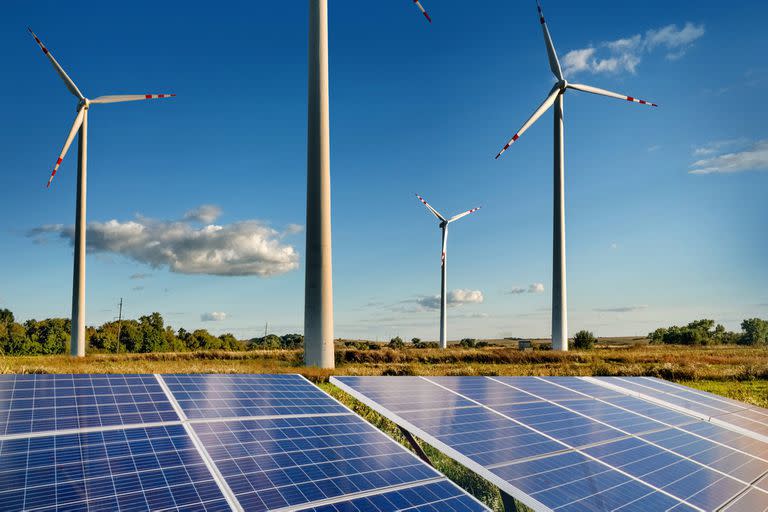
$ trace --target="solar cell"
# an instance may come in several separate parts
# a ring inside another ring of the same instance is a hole
[[[0,375],[0,436],[17,434],[122,425],[144,424],[178,420],[177,416],[154,376],[150,375]]]
[[[394,377],[332,377],[332,382],[421,438],[429,442],[536,509],[599,510],[620,508],[624,510],[712,510],[738,502],[761,503],[768,510],[768,490],[754,483],[768,481],[768,444],[717,424],[707,423],[681,409],[666,408],[595,379],[518,377],[421,377],[419,395],[426,404],[431,383],[437,403],[448,403],[444,396],[448,391],[471,403],[451,409],[403,410],[401,396],[407,396],[409,383]],[[684,395],[686,390],[674,388],[674,395]],[[402,410],[390,410],[390,401]],[[504,386],[509,390],[509,397],[504,397]]]

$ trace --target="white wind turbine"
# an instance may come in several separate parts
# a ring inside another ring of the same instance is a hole
[[[334,368],[334,330],[332,276],[331,206],[330,191],[330,129],[328,55],[328,0],[309,0],[308,73],[307,184],[305,283],[304,334],[304,365],[325,368]],[[430,23],[431,19],[418,0],[413,1]]]
[[[420,195],[416,194],[416,196],[426,207],[440,222],[439,224],[442,234],[441,269],[441,295],[440,318],[440,340],[439,342],[440,348],[447,348],[447,299],[446,286],[447,248],[448,226],[451,223],[479,210],[482,207],[477,207],[456,215],[447,219],[429,204]]]
[[[86,236],[86,196],[87,174],[87,132],[89,107],[93,104],[112,103],[170,97],[176,94],[112,95],[88,99],[80,91],[39,38],[28,28],[35,40],[49,60],[69,91],[78,99],[77,112],[75,119],[46,186],[49,187],[61,164],[75,136],[79,132],[76,221],[75,230],[73,283],[70,355],[83,357],[85,353],[85,258]]]
[[[564,156],[563,133],[563,101],[565,92],[570,89],[596,94],[656,107],[658,105],[629,96],[586,85],[570,83],[564,78],[561,68],[540,4],[537,0],[537,5],[551,70],[558,81],[554,86],[545,100],[515,134],[496,156],[497,159],[538,119],[554,104],[554,199],[553,222],[553,285],[552,308],[552,346],[554,350],[568,350],[567,323],[565,230],[564,191]]]

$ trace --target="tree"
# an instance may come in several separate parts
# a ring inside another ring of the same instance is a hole
[[[30,320],[25,323],[25,327],[27,338],[33,343],[39,344],[39,353],[48,355],[61,354],[66,352],[70,342],[70,334],[71,324],[69,319],[63,318],[53,318],[40,321]]]
[[[741,323],[741,327],[744,332],[741,337],[741,343],[755,346],[768,344],[768,321],[757,318],[752,318],[750,319],[746,319]]]
[[[586,330],[582,330],[577,332],[573,340],[573,348],[581,350],[588,350],[593,348],[596,340],[592,332]]]
[[[405,348],[405,345],[402,339],[398,336],[392,338],[389,343],[388,346],[390,348],[397,349],[401,349]]]
[[[415,337],[411,339],[411,343],[415,345],[420,343],[421,341],[421,339],[417,337]]]
[[[464,348],[475,348],[476,346],[476,339],[468,338],[463,338],[459,343],[460,346]]]
[[[287,334],[283,336],[282,335],[281,340],[283,348],[292,349],[299,348],[303,347],[304,337],[300,334]]]
[[[15,322],[14,314],[8,309],[0,309],[0,324],[4,324],[5,325],[10,324]]]

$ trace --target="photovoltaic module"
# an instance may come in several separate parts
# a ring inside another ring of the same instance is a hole
[[[392,421],[498,486],[501,490],[536,510],[706,511],[718,510],[754,512],[768,509],[768,410],[652,378],[534,377],[333,377],[330,381]]]
[[[137,511],[141,510],[248,511],[301,511],[394,510],[474,512],[488,509],[410,452],[299,375],[1,375],[0,380],[0,508],[4,511],[29,510],[44,511]]]

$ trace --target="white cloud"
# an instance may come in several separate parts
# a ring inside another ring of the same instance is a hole
[[[626,306],[607,308],[595,308],[594,311],[599,312],[615,313],[634,312],[641,311],[646,309],[649,307],[646,305],[639,305],[635,306]]]
[[[563,56],[564,74],[570,75],[585,71],[593,73],[614,73],[624,71],[635,73],[642,59],[643,55],[651,53],[660,48],[666,50],[666,59],[675,60],[681,58],[695,41],[703,36],[705,32],[704,26],[687,22],[681,29],[676,25],[669,25],[656,29],[649,29],[644,35],[638,34],[629,37],[616,40],[603,42],[597,45],[570,51]]]
[[[617,243],[613,243],[610,245],[610,249],[615,250],[617,250],[619,247]]]
[[[768,138],[757,142],[747,149],[742,151],[727,153],[696,161],[691,166],[693,169],[688,172],[691,174],[696,174],[733,173],[754,170],[768,170]],[[702,147],[693,152],[699,155],[710,154],[700,152]]]
[[[167,267],[173,272],[185,274],[200,274],[233,276],[254,275],[264,277],[286,273],[299,267],[299,256],[295,248],[282,242],[283,237],[290,233],[286,231],[280,232],[257,220],[250,220],[224,225],[193,226],[189,221],[196,221],[202,217],[211,218],[212,212],[202,213],[202,207],[191,211],[199,213],[195,216],[188,213],[186,221],[165,221],[139,217],[135,220],[123,221],[92,222],[87,225],[87,249],[93,253],[109,253],[121,255],[133,260],[156,268]],[[74,238],[73,226],[47,225],[30,230],[28,235],[38,240],[47,235],[56,234],[72,243]]]
[[[134,280],[140,280],[150,278],[152,274],[146,273],[135,273],[131,275],[130,274],[129,279]]]
[[[448,307],[456,307],[465,304],[476,303],[482,303],[484,299],[483,293],[479,290],[456,289],[448,292],[446,299]],[[433,296],[423,296],[414,300],[420,308],[427,309],[440,309],[440,295]]]
[[[214,311],[215,312],[209,312],[201,314],[201,321],[207,322],[212,321],[224,321],[227,317],[227,313]]]
[[[184,216],[184,220],[193,221],[205,224],[209,224],[215,221],[220,216],[222,212],[221,208],[215,205],[205,204],[187,211]]]
[[[526,287],[514,287],[506,293],[515,295],[527,293],[531,293],[536,294],[544,292],[544,285],[541,283],[533,283]]]

